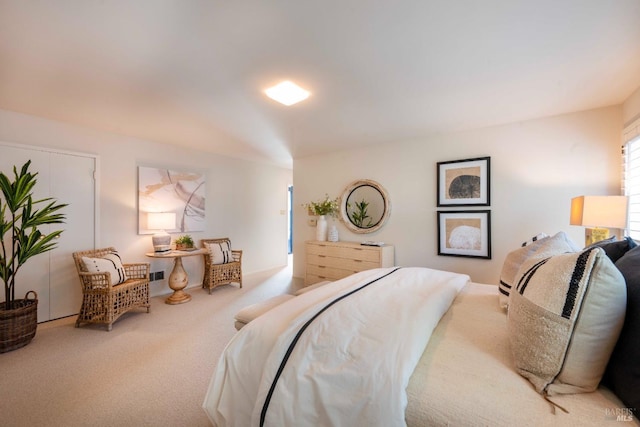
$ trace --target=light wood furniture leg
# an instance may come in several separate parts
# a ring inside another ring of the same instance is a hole
[[[188,285],[188,276],[183,266],[181,257],[176,257],[174,260],[174,267],[169,277],[169,286],[174,292],[165,302],[172,305],[185,303],[191,300],[191,295],[190,295],[182,290]]]

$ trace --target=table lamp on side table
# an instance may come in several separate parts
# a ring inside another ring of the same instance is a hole
[[[154,251],[158,253],[167,252],[171,250],[171,237],[165,230],[175,228],[176,218],[176,214],[173,212],[148,212],[147,227],[150,230],[158,230],[153,236],[152,239]]]
[[[587,227],[585,230],[585,246],[588,246],[599,241],[609,238],[610,233],[609,228],[622,229],[626,229],[628,197],[624,196],[580,196],[571,199],[571,207],[570,224]]]

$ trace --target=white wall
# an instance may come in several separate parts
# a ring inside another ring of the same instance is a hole
[[[389,193],[392,206],[389,221],[380,231],[371,234],[359,235],[350,232],[338,222],[341,240],[376,240],[395,245],[396,265],[423,266],[470,274],[474,281],[497,284],[504,257],[528,238],[540,232],[553,233],[563,230],[578,244],[584,243],[584,228],[569,225],[570,198],[580,195],[620,194],[620,141],[622,125],[622,108],[618,106],[453,134],[441,135],[361,149],[333,153],[294,160],[294,277],[304,277],[304,241],[314,239],[314,228],[307,225],[307,215],[300,204],[322,198],[325,193],[338,197],[349,183],[357,179],[373,179],[383,185]],[[436,162],[469,158],[491,156],[492,260],[437,256]]]
[[[243,250],[243,272],[247,274],[287,264],[287,216],[280,211],[287,211],[287,188],[292,182],[291,170],[153,142],[98,131],[26,115],[0,110],[0,141],[88,153],[97,154],[100,160],[100,224],[98,236],[100,247],[115,246],[127,262],[151,262],[153,271],[165,270],[165,280],[152,283],[152,295],[170,292],[166,279],[172,267],[170,260],[156,260],[145,257],[143,253],[152,251],[150,235],[137,235],[137,166],[166,167],[181,170],[194,170],[206,173],[206,228],[204,232],[190,233],[199,245],[200,238],[230,237],[234,248]],[[188,257],[183,262],[192,284],[201,284],[203,269],[201,257]]]
[[[627,125],[640,117],[640,87],[623,103],[623,124]]]

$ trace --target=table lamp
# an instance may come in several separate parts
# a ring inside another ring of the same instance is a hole
[[[628,198],[625,196],[581,196],[572,198],[571,205],[570,224],[587,227],[585,230],[585,246],[588,246],[599,241],[609,238],[610,233],[609,228],[625,229],[627,224],[627,210]]]
[[[176,215],[174,212],[149,212],[147,218],[147,228],[150,230],[157,230],[157,232],[153,235],[152,240],[155,252],[166,252],[171,250],[171,236],[165,231],[168,229],[175,229]]]

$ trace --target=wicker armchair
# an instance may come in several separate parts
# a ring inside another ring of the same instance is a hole
[[[127,280],[120,284],[113,286],[109,272],[92,273],[88,271],[81,257],[100,258],[110,253],[116,252],[115,247],[108,248],[74,252],[73,257],[81,281],[83,296],[82,305],[75,326],[79,327],[81,323],[93,323],[106,324],[108,332],[112,330],[113,323],[123,314],[132,309],[145,306],[148,314],[150,310],[149,289],[149,277],[150,263],[123,264]]]
[[[223,285],[233,283],[238,283],[240,288],[242,288],[242,268],[241,266],[242,250],[231,250],[233,261],[221,264],[214,264],[212,254],[208,252],[204,254],[204,267],[203,288],[208,288],[210,295],[214,288]],[[230,238],[219,238],[217,239],[201,239],[201,247],[208,249],[207,244],[223,244],[227,242],[230,248]]]

